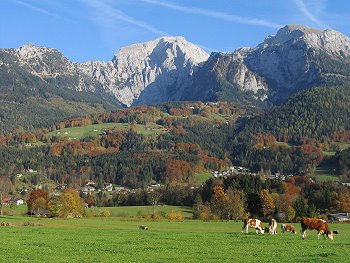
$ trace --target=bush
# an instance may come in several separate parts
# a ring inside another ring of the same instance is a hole
[[[159,214],[155,214],[151,216],[151,219],[155,221],[159,221],[161,219],[161,215]]]
[[[23,226],[34,226],[34,223],[32,222],[25,222],[24,221]]]
[[[214,218],[213,217],[213,216],[209,208],[209,206],[205,205],[201,205],[199,218],[203,221],[208,221]]]
[[[167,216],[168,220],[171,221],[175,221],[180,222],[184,221],[184,215],[182,213],[174,211],[173,211],[167,214]]]
[[[111,215],[111,214],[109,210],[102,210],[99,214],[100,217],[110,217]]]

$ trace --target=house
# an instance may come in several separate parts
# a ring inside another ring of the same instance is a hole
[[[330,222],[349,222],[350,213],[346,212],[347,213],[339,213],[333,214],[329,214],[327,217]]]
[[[60,184],[62,185],[58,185],[54,188],[57,190],[63,190],[67,189],[67,184]]]
[[[93,192],[96,190],[95,187],[91,186],[86,186],[82,188],[81,191],[86,194]]]
[[[4,199],[4,205],[22,205],[24,204],[24,200],[21,198],[6,198],[8,199]]]
[[[109,192],[113,190],[113,185],[110,183],[105,183],[104,185],[104,189],[105,191],[109,191]]]
[[[125,190],[125,187],[119,186],[114,188],[116,189],[115,190],[118,192],[120,192]]]
[[[46,210],[35,210],[37,211],[33,211],[30,213],[29,211],[29,214],[33,215],[31,216],[42,217],[51,217],[51,215],[50,211]]]
[[[95,182],[91,180],[87,182],[86,183],[85,185],[87,186],[90,185],[90,186],[95,185]]]

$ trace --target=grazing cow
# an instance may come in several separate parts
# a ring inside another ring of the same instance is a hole
[[[7,221],[6,226],[11,226],[11,224],[12,223],[8,222]]]
[[[273,235],[276,234],[277,234],[277,223],[275,219],[271,219],[269,223],[269,233]]]
[[[262,228],[262,224],[260,220],[258,219],[244,219],[242,220],[244,223],[242,229],[242,233],[243,233],[245,229],[245,233],[248,233],[248,229],[249,227],[257,229],[256,230],[257,235],[259,232],[260,231],[263,235],[264,233],[264,229]]]
[[[295,230],[294,226],[285,224],[282,224],[281,227],[282,233],[286,232],[290,232],[296,234],[297,234],[296,230]]]
[[[148,230],[148,227],[144,225],[140,225],[139,228],[141,230]]]
[[[333,234],[337,234],[340,232],[336,231],[331,231],[326,221],[322,219],[312,218],[302,218],[301,220],[302,234],[302,238],[305,239],[306,237],[306,230],[309,229],[313,229],[318,231],[318,238],[319,240],[321,233],[326,239],[326,235],[329,239],[333,240]]]
[[[6,222],[1,222],[0,226],[1,225],[2,226],[6,226]]]

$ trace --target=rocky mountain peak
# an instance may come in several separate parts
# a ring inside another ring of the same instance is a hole
[[[343,55],[350,56],[350,39],[341,33],[331,29],[323,30],[316,29],[312,28],[302,25],[288,25],[278,30],[276,36],[268,36],[258,47],[259,49],[264,48],[271,46],[285,45],[290,42],[292,44],[298,42],[306,44],[309,47],[313,48],[317,50],[322,50],[332,55]]]
[[[269,45],[281,45],[289,41],[294,41],[297,39],[303,38],[306,36],[310,37],[309,36],[313,37],[314,36],[318,37],[322,35],[322,31],[317,29],[310,28],[306,26],[302,25],[286,25],[286,26],[278,30],[277,34],[273,36],[269,35],[259,47],[263,46],[265,47]]]
[[[59,51],[56,51],[56,50],[42,46],[38,46],[31,44],[33,43],[30,43],[26,44],[17,49],[16,48],[16,52],[20,58],[25,59],[31,59],[37,57],[42,58],[43,54],[48,53],[54,53]]]
[[[182,54],[187,58],[184,60],[190,60],[194,63],[199,63],[205,61],[209,56],[206,52],[197,46],[189,42],[183,37],[179,37],[163,37],[150,41],[132,45],[121,49],[116,53],[112,61],[116,67],[129,67],[130,63],[137,67],[142,66],[143,68],[145,60],[152,59],[154,64],[158,64],[159,65],[170,59],[171,60]]]
[[[163,101],[180,99],[181,93],[188,85],[188,81],[198,65],[208,59],[209,55],[199,47],[189,42],[183,37],[162,37],[154,40],[137,44],[122,48],[116,53],[111,62],[103,63],[95,63],[91,62],[81,65],[80,68],[85,74],[90,75],[104,86],[107,91],[115,96],[123,103],[128,106],[133,104],[150,103]]]

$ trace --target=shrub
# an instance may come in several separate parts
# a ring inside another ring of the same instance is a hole
[[[167,214],[167,216],[168,220],[171,221],[175,221],[180,222],[184,221],[184,215],[182,213],[174,211],[173,211]]]
[[[110,217],[111,215],[111,214],[109,210],[102,210],[99,214],[100,217]]]
[[[211,212],[209,206],[205,205],[201,205],[200,212],[201,210],[199,217],[202,221],[208,221],[212,219],[212,217],[213,217]]]
[[[32,222],[25,222],[24,221],[23,226],[34,226],[36,225]]]
[[[159,221],[161,219],[161,215],[159,214],[155,214],[151,216],[151,219],[155,221]]]

